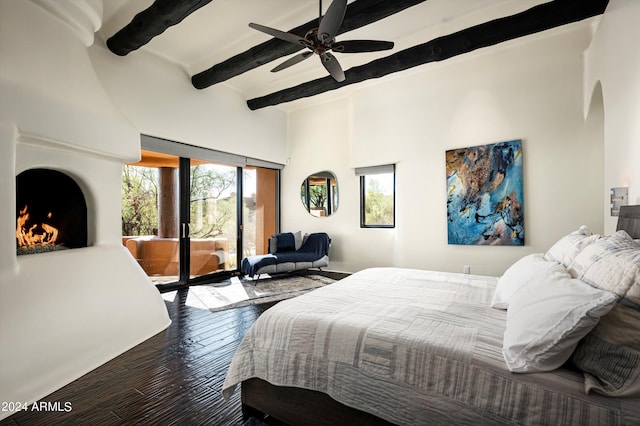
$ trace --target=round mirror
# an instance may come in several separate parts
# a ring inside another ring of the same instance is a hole
[[[302,203],[306,210],[312,215],[318,217],[322,217],[329,216],[337,211],[338,205],[338,190],[337,179],[333,173],[329,171],[322,171],[311,175],[304,180],[301,186],[300,193]]]

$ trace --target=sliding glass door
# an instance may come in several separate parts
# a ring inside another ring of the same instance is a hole
[[[204,282],[237,273],[241,259],[246,256],[267,253],[269,236],[277,231],[278,211],[279,170],[247,164],[243,167],[214,160],[208,150],[187,149],[176,143],[178,155],[143,149],[140,162],[124,166],[122,186],[123,193],[122,212],[123,243],[153,282],[159,285],[181,285]]]
[[[190,272],[189,277],[193,278],[221,271],[234,270],[238,268],[237,254],[239,221],[238,220],[238,167],[213,163],[202,160],[190,159],[189,174],[189,204]]]

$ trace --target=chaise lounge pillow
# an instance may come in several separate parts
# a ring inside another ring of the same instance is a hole
[[[585,373],[585,392],[592,391],[611,396],[640,396],[640,246],[624,231],[619,231],[612,235],[602,238],[579,253],[570,266],[569,272],[573,275],[595,287],[615,292],[621,299],[609,314],[603,317],[597,326],[578,346],[572,357],[573,363]]]
[[[544,255],[545,259],[559,262],[567,268],[581,250],[601,237],[599,234],[593,234],[586,225],[582,225],[579,229],[563,237],[554,244]]]
[[[542,254],[536,253],[525,256],[517,261],[507,269],[503,275],[499,278],[491,305],[494,309],[507,309],[514,294],[529,281],[545,271],[557,265],[557,262],[546,260]]]
[[[301,231],[297,231],[296,233],[276,233],[270,237],[269,246],[269,252],[273,254],[281,252],[288,252],[298,250],[302,244],[302,240]]]
[[[562,265],[557,264],[525,284],[512,298],[507,314],[507,322],[503,345],[503,355],[510,371],[522,373],[551,371],[563,365],[570,357],[581,339],[595,327],[601,317],[609,312],[614,306],[618,298],[615,293],[595,288],[577,279],[573,279]]]

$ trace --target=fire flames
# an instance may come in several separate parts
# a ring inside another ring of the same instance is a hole
[[[28,205],[25,205],[24,209],[20,210],[17,220],[16,236],[17,238],[18,248],[24,248],[38,246],[48,246],[55,245],[59,231],[54,227],[46,223],[37,223],[28,227],[30,216],[28,212]],[[49,220],[52,216],[52,214],[50,211],[47,216]]]

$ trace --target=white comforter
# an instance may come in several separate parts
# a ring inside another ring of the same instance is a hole
[[[516,375],[507,370],[501,350],[507,312],[489,307],[498,278],[395,268],[376,268],[362,271],[340,281],[291,300],[281,302],[259,317],[238,348],[223,386],[223,394],[227,399],[241,381],[257,376],[275,385],[300,387],[324,392],[343,404],[360,409],[397,424],[545,424],[620,424],[640,419],[637,408],[626,411],[633,402],[584,394],[582,374],[566,370],[551,373]]]

